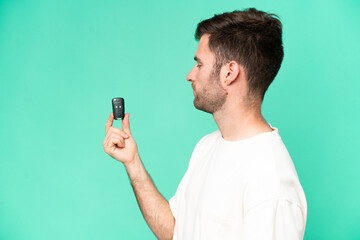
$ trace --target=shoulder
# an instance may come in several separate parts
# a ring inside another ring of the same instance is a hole
[[[194,162],[198,162],[198,159],[209,151],[209,149],[213,148],[219,136],[220,132],[221,131],[217,130],[207,134],[200,139],[195,146],[189,163],[189,167],[191,167],[196,163]]]
[[[249,165],[245,195],[246,203],[246,207],[249,208],[272,199],[285,199],[304,208],[306,205],[306,201],[305,194],[300,182],[294,165],[290,155],[286,147],[280,138],[275,138],[271,137],[266,140],[261,150],[252,155]]]
[[[195,147],[195,149],[198,148],[208,145],[210,145],[216,142],[220,134],[220,132],[221,131],[217,130],[212,132],[208,134],[207,134],[201,138],[198,142]]]

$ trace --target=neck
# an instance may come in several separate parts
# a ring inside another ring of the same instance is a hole
[[[261,106],[250,111],[239,107],[228,107],[224,106],[223,108],[213,114],[214,119],[221,133],[222,137],[226,140],[230,141],[234,141],[246,139],[265,132],[269,132],[274,130],[269,125],[264,118],[261,113]]]

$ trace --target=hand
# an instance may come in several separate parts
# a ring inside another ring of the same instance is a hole
[[[112,126],[114,118],[112,111],[105,126],[105,138],[103,142],[103,145],[105,152],[115,159],[123,163],[125,166],[133,162],[138,151],[137,145],[134,139],[131,135],[129,120],[129,113],[126,113],[122,122],[122,130]]]

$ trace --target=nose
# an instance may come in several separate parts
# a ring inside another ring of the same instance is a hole
[[[196,66],[194,66],[187,75],[186,78],[187,81],[192,82],[195,80],[194,75],[194,67]]]

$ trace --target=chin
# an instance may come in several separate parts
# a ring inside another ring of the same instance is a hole
[[[199,110],[202,111],[212,114],[212,111],[204,105],[199,104],[199,103],[194,100],[194,107]]]

